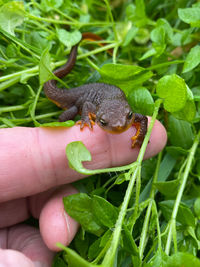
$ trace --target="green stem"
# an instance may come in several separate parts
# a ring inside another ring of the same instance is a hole
[[[5,81],[11,79],[15,77],[18,77],[22,75],[22,74],[33,73],[38,74],[39,68],[40,67],[36,66],[35,67],[21,71],[17,72],[7,75],[0,77],[0,82]],[[115,47],[115,44],[110,44],[103,47],[101,47],[78,56],[77,59],[80,59],[85,58],[92,55],[108,50],[111,48]],[[58,67],[62,65],[66,62],[66,60],[62,60],[55,63],[52,63],[52,67]]]
[[[120,237],[121,231],[122,226],[124,218],[126,214],[126,212],[128,205],[132,192],[133,186],[134,186],[138,171],[138,169],[141,167],[137,166],[130,181],[127,189],[126,192],[123,203],[122,204],[118,219],[117,220],[113,234],[113,239],[112,237],[111,245],[108,250],[104,258],[102,265],[108,267],[112,267],[114,263],[114,260],[118,245]]]
[[[162,102],[160,99],[155,102],[155,107],[153,115],[146,135],[141,148],[136,162],[137,164],[134,171],[132,176],[129,182],[121,208],[115,227],[112,237],[111,245],[108,250],[104,258],[102,265],[108,267],[109,267],[113,266],[115,257],[120,238],[122,226],[126,213],[129,202],[131,197],[134,184],[138,174],[139,171],[140,173],[141,164],[145,153],[149,138],[150,138],[151,132],[153,128],[156,118],[157,117],[159,108]]]
[[[152,207],[152,206],[154,202],[154,193],[155,195],[154,183],[157,181],[159,169],[161,161],[162,156],[162,152],[160,152],[158,158],[156,166],[156,168],[153,179],[152,184],[152,186],[150,194],[150,198],[151,200],[148,206],[147,211],[146,213],[144,222],[140,239],[139,252],[140,257],[142,260],[144,251],[147,241],[147,239],[148,227],[151,215]],[[159,226],[159,223],[158,224]]]
[[[17,111],[26,109],[27,108],[27,104],[22,105],[11,106],[5,107],[0,107],[0,113],[9,112]]]
[[[195,154],[197,148],[200,140],[200,130],[199,132],[196,136],[193,144],[189,152],[185,169],[183,175],[181,184],[176,198],[172,214],[171,219],[169,225],[169,230],[166,244],[165,251],[168,256],[170,252],[170,251],[172,236],[175,236],[175,232],[174,234],[173,231],[176,231],[175,225],[176,223],[176,218],[181,200],[189,174]],[[176,248],[176,245],[175,246]]]
[[[158,248],[161,252],[162,249],[162,246],[161,233],[159,222],[159,217],[157,209],[156,202],[155,201],[153,202],[154,208],[155,210],[157,215],[156,218],[157,230],[158,244]]]
[[[99,72],[100,68],[99,70],[99,67],[88,58],[86,58],[86,60],[90,66],[94,69]]]
[[[0,84],[0,92],[13,85],[17,83],[17,81],[18,83],[20,79],[19,75],[18,77],[14,77],[9,80],[5,81]]]
[[[65,18],[77,24],[79,23],[77,20],[69,16],[61,11],[57,8],[54,7],[54,10]]]
[[[46,22],[55,24],[72,25],[76,26],[78,29],[78,27],[89,26],[109,26],[111,25],[107,22],[101,22],[103,21],[95,22],[81,22],[75,21],[77,22],[63,20],[49,19],[51,18],[38,17],[28,13],[25,15],[31,19],[42,22]]]
[[[37,121],[36,120],[35,116],[35,112],[37,104],[41,91],[43,87],[42,85],[41,85],[38,90],[34,100],[33,105],[31,109],[30,114],[35,124],[35,126],[39,126]]]
[[[14,119],[10,119],[11,123],[12,123],[12,122],[16,124],[14,125],[21,125],[23,122],[23,124],[28,123],[33,121],[34,120],[30,117],[26,118]],[[54,116],[56,116],[60,115],[61,112],[59,111],[55,112],[53,112],[46,114],[39,115],[35,116],[36,121],[37,120],[44,119]],[[1,126],[0,124],[0,128],[6,128],[7,126],[6,124],[2,124]]]
[[[115,41],[118,42],[118,37],[115,25],[115,21],[114,21],[111,9],[109,4],[107,0],[104,0],[104,1],[106,4],[107,10],[112,24],[113,30],[115,37]]]
[[[17,77],[22,76],[20,75],[27,73],[25,74],[30,73],[37,73],[38,71],[38,66],[35,66],[35,67],[21,71],[10,74],[0,77],[0,82],[1,82]]]
[[[186,62],[183,60],[173,60],[175,61],[171,61],[155,65],[154,65],[150,67],[146,68],[146,70],[150,70],[159,69],[163,67],[164,67],[175,64],[180,64]]]

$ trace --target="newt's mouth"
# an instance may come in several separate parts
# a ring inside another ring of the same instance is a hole
[[[102,129],[109,133],[114,134],[119,134],[127,130],[131,127],[132,123],[129,124],[124,126],[120,126],[114,127],[103,126],[100,124],[98,124]]]

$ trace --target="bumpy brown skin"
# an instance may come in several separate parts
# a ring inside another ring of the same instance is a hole
[[[132,147],[136,144],[141,145],[147,130],[147,117],[140,114],[133,114],[131,109],[122,90],[116,86],[103,83],[94,83],[88,84],[67,90],[56,87],[56,80],[50,80],[44,84],[44,90],[47,97],[52,101],[65,110],[59,117],[59,121],[65,121],[73,119],[77,114],[81,114],[80,128],[82,129],[86,125],[92,129],[95,122],[103,129],[111,133],[120,133],[128,129],[132,125],[136,126],[137,131],[136,135],[132,137]],[[72,47],[67,63],[62,67],[55,71],[54,73],[58,78],[62,78],[69,73],[75,64],[78,45]]]

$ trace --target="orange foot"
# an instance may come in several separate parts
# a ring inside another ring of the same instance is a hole
[[[85,126],[89,127],[92,131],[93,129],[93,125],[95,125],[94,118],[92,114],[88,114],[88,115],[89,116],[84,119],[82,119],[76,122],[77,125],[80,125],[80,130],[83,130]]]
[[[131,138],[132,142],[132,146],[130,147],[134,148],[135,145],[139,144],[140,146],[139,142],[136,142],[139,140],[137,140],[140,133],[141,126],[140,122],[137,122],[133,123],[133,125],[136,129],[137,130],[135,135],[132,137]]]

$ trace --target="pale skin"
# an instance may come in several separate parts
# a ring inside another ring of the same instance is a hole
[[[134,161],[137,157],[139,148],[131,148],[131,136],[133,136],[133,127],[129,128],[126,132],[116,135],[108,134],[95,124],[93,131],[86,128],[80,132],[80,127],[77,125],[70,128],[32,128],[20,127],[0,130],[0,243],[0,265],[8,267],[15,266],[31,267],[36,266],[50,266],[55,252],[59,250],[55,244],[59,242],[65,245],[69,245],[76,233],[79,227],[78,223],[68,216],[63,207],[62,197],[78,192],[70,183],[85,177],[69,168],[65,154],[65,148],[68,143],[79,140],[83,142],[90,151],[92,155],[92,161],[86,164],[85,167],[90,169],[105,168],[128,164]],[[165,128],[156,120],[146,152],[145,158],[152,157],[161,151],[165,145],[167,140]],[[22,223],[31,216],[39,219],[40,231]]]

